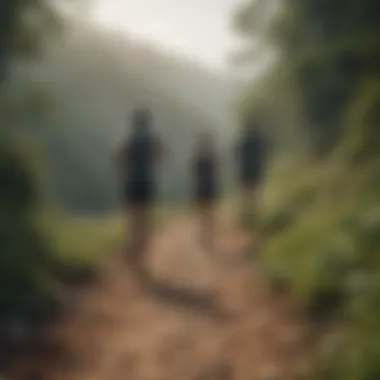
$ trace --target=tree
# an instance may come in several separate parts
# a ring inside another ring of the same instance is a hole
[[[43,290],[45,276],[50,267],[52,258],[51,251],[36,224],[35,217],[39,202],[39,196],[37,183],[35,175],[30,169],[30,158],[25,156],[25,149],[21,150],[16,140],[6,133],[11,128],[4,128],[4,124],[9,123],[2,111],[0,115],[0,263],[0,313],[12,317],[17,311],[24,314],[20,317],[27,318],[27,310],[20,305],[26,302],[32,307],[29,300]],[[5,96],[8,90],[6,84],[11,74],[13,65],[22,59],[30,59],[43,49],[43,45],[47,40],[47,31],[58,31],[60,16],[52,2],[40,0],[0,0],[0,92],[1,110],[6,109]],[[7,325],[0,325],[0,334],[8,331]]]
[[[259,0],[249,3],[237,13],[235,20],[236,29],[248,42],[248,46],[271,46],[281,64],[281,70],[283,77],[291,78],[298,95],[298,99],[304,118],[305,128],[313,141],[315,150],[323,153],[332,148],[342,135],[342,117],[350,103],[355,98],[357,89],[363,76],[376,76],[380,62],[380,48],[378,43],[380,30],[380,4],[375,0],[358,1],[352,0],[329,1],[325,0],[293,0],[273,1]]]
[[[257,45],[256,39],[268,42],[277,55],[274,68],[265,79],[269,87],[275,77],[276,91],[268,91],[264,98],[268,113],[287,117],[287,113],[279,106],[292,95],[299,106],[297,111],[311,143],[312,151],[324,160],[302,163],[300,168],[293,164],[283,183],[279,175],[272,189],[279,188],[279,200],[273,199],[261,228],[268,234],[261,246],[263,262],[269,269],[270,276],[300,295],[306,310],[319,319],[323,315],[337,327],[339,337],[335,342],[323,338],[318,354],[316,372],[310,376],[314,379],[372,380],[380,378],[379,351],[380,312],[379,308],[380,290],[377,280],[380,272],[378,257],[380,222],[378,205],[380,201],[379,162],[380,85],[379,81],[380,39],[380,3],[376,0],[282,0],[265,29],[258,29],[256,21],[262,17],[253,11],[259,8],[260,0],[248,4],[237,17],[237,25],[249,43]],[[264,101],[258,96],[251,98],[248,108],[253,108]],[[287,196],[285,188],[291,175],[292,192]]]

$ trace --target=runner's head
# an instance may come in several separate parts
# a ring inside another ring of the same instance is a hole
[[[132,128],[134,132],[146,132],[150,130],[151,126],[151,114],[148,108],[138,108],[133,111],[132,118]]]

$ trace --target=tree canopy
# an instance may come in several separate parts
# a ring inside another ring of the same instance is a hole
[[[379,44],[380,22],[380,6],[377,0],[357,1],[292,0],[275,1],[260,0],[247,3],[237,14],[235,21],[236,28],[246,41],[248,45],[256,48],[269,47],[275,52],[281,67],[276,66],[277,73],[272,71],[272,86],[286,83],[285,88],[294,93],[295,88],[299,105],[299,112],[302,113],[304,126],[311,137],[315,149],[322,152],[327,151],[338,141],[341,134],[347,110],[357,97],[358,89],[363,81],[377,76],[380,65],[380,48]]]

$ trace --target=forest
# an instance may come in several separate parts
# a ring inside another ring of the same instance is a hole
[[[379,73],[380,53],[380,4],[377,0],[355,1],[294,0],[272,1],[249,1],[237,11],[233,24],[237,32],[246,42],[245,48],[237,54],[236,61],[243,65],[253,65],[270,47],[271,61],[266,74],[253,84],[247,84],[239,109],[246,118],[254,117],[266,129],[275,135],[286,136],[282,141],[292,148],[292,155],[284,154],[274,161],[273,169],[264,191],[263,214],[258,228],[262,241],[261,262],[275,286],[296,294],[310,318],[330,332],[324,334],[315,356],[315,379],[377,379],[380,375],[379,361],[380,349],[378,338],[380,326],[379,302],[380,298],[379,263],[380,211],[379,207],[380,181],[379,151],[380,91]]]
[[[268,64],[262,75],[239,86],[233,81],[147,45],[140,45],[112,33],[106,34],[88,26],[70,23],[52,1],[44,0],[16,1],[1,0],[0,13],[0,336],[5,337],[15,319],[22,318],[29,323],[41,322],[58,312],[55,282],[64,282],[99,264],[106,253],[120,242],[123,228],[117,213],[120,208],[117,178],[112,166],[112,156],[115,148],[128,129],[128,115],[136,103],[151,104],[157,129],[170,149],[171,163],[162,172],[162,200],[167,207],[188,202],[188,160],[196,133],[205,128],[213,131],[218,141],[224,167],[226,198],[233,197],[230,157],[230,146],[239,122],[255,120],[272,144],[270,173],[264,186],[260,218],[250,229],[260,242],[259,265],[275,289],[292,294],[303,308],[319,335],[311,379],[372,380],[380,378],[380,260],[380,162],[379,158],[380,86],[380,3],[376,0],[250,0],[241,5],[231,17],[231,27],[245,44],[233,57],[234,69],[254,67],[269,55]]]
[[[232,92],[229,80],[207,71],[183,60],[170,57],[152,48],[103,31],[98,31],[91,25],[72,25],[59,43],[46,49],[43,59],[36,63],[23,63],[18,67],[10,86],[10,100],[14,104],[13,114],[19,113],[15,122],[18,134],[29,142],[33,138],[38,143],[43,142],[43,147],[49,159],[47,180],[50,189],[47,194],[60,205],[73,212],[109,212],[119,207],[112,157],[120,142],[129,132],[129,115],[137,104],[150,104],[157,130],[169,152],[173,164],[164,169],[162,195],[163,199],[174,201],[184,200],[188,197],[187,168],[194,138],[199,130],[210,129],[219,137],[222,151],[227,149],[229,123],[227,109]],[[18,99],[25,97],[25,86],[31,91],[39,91],[39,98],[29,93],[32,102],[40,102],[40,114],[29,112],[32,105],[24,104],[24,110],[17,106]],[[178,178],[174,183],[171,178]]]
[[[134,107],[144,105],[151,107],[156,128],[169,153],[170,162],[160,174],[162,181],[160,199],[169,210],[172,203],[187,202],[189,197],[188,172],[192,142],[199,131],[205,129],[213,130],[219,139],[221,151],[228,155],[228,114],[225,110],[232,94],[230,81],[185,60],[168,55],[151,46],[136,43],[118,35],[98,30],[93,26],[73,22],[64,14],[49,1],[22,3],[3,1],[1,5],[2,28],[1,35],[1,147],[0,172],[1,184],[0,207],[1,261],[0,278],[1,332],[6,335],[13,320],[23,317],[27,322],[31,314],[36,313],[42,320],[58,308],[53,283],[73,281],[91,268],[117,245],[123,235],[123,226],[120,217],[120,185],[113,160],[121,139],[129,133],[130,115]],[[77,11],[78,5],[73,5],[73,12]]]

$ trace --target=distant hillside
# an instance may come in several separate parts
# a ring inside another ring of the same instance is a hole
[[[231,123],[228,109],[231,98],[231,85],[227,79],[177,58],[168,56],[151,47],[136,44],[124,38],[88,28],[77,28],[61,44],[50,51],[44,62],[28,69],[28,75],[36,82],[45,86],[56,104],[44,121],[44,141],[50,161],[51,191],[57,201],[70,209],[78,211],[102,211],[118,206],[116,177],[111,165],[112,151],[120,140],[128,131],[128,118],[131,111],[136,105],[144,104],[152,108],[156,127],[169,148],[170,158],[162,172],[162,199],[186,199],[189,189],[188,158],[196,133],[205,128],[214,130],[222,147],[228,140]]]

